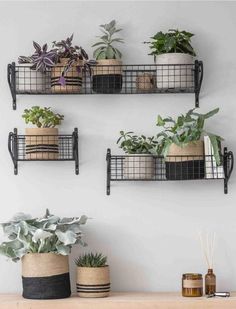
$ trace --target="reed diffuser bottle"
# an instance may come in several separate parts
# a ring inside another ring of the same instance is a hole
[[[209,268],[211,269],[208,269],[208,273],[205,276],[205,294],[207,295],[211,295],[215,293],[216,291],[216,277],[214,273],[213,274],[213,269]]]

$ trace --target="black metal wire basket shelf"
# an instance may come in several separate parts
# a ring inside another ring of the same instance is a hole
[[[213,155],[201,156],[168,156],[165,158],[161,156],[143,155],[112,155],[110,149],[108,149],[106,158],[107,162],[107,195],[110,195],[110,190],[111,182],[118,181],[168,181],[172,180],[176,181],[181,180],[223,180],[224,184],[224,193],[228,194],[228,184],[234,165],[234,159],[232,151],[227,151],[227,148],[224,148],[224,152],[221,156],[221,164],[217,166]]]
[[[199,97],[203,76],[203,65],[202,61],[195,60],[194,64],[151,64],[129,65],[107,65],[91,66],[90,70],[86,70],[82,67],[78,66],[73,66],[65,75],[63,85],[60,78],[64,67],[57,65],[45,73],[38,72],[31,69],[29,65],[16,65],[14,62],[8,65],[8,81],[13,101],[13,109],[16,109],[16,97],[21,94],[36,95],[69,94],[146,94],[169,93],[191,93],[195,94],[195,106],[199,108]]]
[[[78,130],[79,129],[75,128],[72,134],[48,135],[17,135],[17,130],[15,127],[14,131],[9,133],[8,142],[8,149],[13,162],[14,168],[14,174],[17,175],[18,173],[18,162],[21,161],[75,161],[75,174],[78,175],[79,173],[79,167],[78,144]]]

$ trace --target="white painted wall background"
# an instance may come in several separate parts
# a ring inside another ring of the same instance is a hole
[[[156,134],[155,121],[157,113],[165,115],[176,115],[193,107],[194,99],[193,95],[156,95],[46,96],[19,96],[17,100],[17,112],[11,109],[11,98],[6,79],[6,64],[17,59],[18,55],[29,55],[32,50],[32,40],[42,43],[62,39],[74,32],[75,38],[74,42],[82,45],[92,55],[91,46],[99,32],[98,25],[109,21],[113,18],[117,19],[124,30],[122,34],[126,42],[122,47],[124,63],[152,63],[153,59],[147,55],[149,48],[141,43],[157,31],[172,28],[186,29],[196,34],[193,44],[199,56],[204,62],[205,73],[200,102],[203,112],[218,106],[221,108],[220,114],[208,122],[207,128],[225,137],[228,148],[236,152],[235,140],[236,120],[235,96],[236,74],[235,38],[236,24],[236,3],[230,2],[79,2],[62,1],[58,2],[6,2],[0,2],[0,38],[1,42],[0,73],[1,94],[0,149],[1,221],[7,220],[15,213],[21,211],[35,215],[41,215],[48,206],[53,213],[63,216],[86,214],[93,218],[84,229],[89,246],[87,250],[98,250],[108,255],[111,268],[112,286],[114,290],[163,291],[179,291],[182,273],[191,271],[205,273],[206,267],[203,261],[196,232],[202,227],[217,232],[217,243],[215,265],[219,290],[236,290],[236,217],[235,175],[231,178],[228,195],[223,195],[223,182],[211,182],[113,183],[110,197],[105,195],[106,166],[105,161],[106,148],[111,147],[113,153],[120,153],[116,145],[119,130],[133,130],[139,133]],[[75,176],[73,163],[53,163],[44,162],[19,164],[19,175],[14,177],[12,163],[7,150],[7,136],[9,131],[16,127],[24,134],[24,124],[20,116],[25,108],[36,104],[52,107],[66,116],[61,131],[70,133],[74,127],[78,126],[80,134],[80,176]],[[14,264],[0,257],[0,293],[21,291],[20,264]],[[72,257],[71,262],[72,280],[74,284],[75,270]],[[85,250],[77,247],[73,252],[73,256]]]

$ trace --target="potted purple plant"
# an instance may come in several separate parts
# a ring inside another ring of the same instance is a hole
[[[19,64],[20,64],[18,72],[17,71],[18,77],[16,80],[18,81],[17,87],[19,91],[20,90],[32,92],[43,91],[47,90],[50,86],[50,82],[51,70],[55,63],[57,54],[55,49],[49,50],[48,52],[48,46],[49,45],[45,44],[41,47],[37,42],[33,41],[33,45],[35,49],[35,53],[28,57],[24,56],[20,56],[18,59]]]

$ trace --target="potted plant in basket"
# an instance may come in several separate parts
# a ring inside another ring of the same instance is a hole
[[[157,64],[157,88],[179,88],[183,89],[187,88],[191,88],[194,86],[193,75],[193,70],[192,65],[196,54],[191,44],[191,38],[195,35],[191,33],[186,31],[180,31],[175,29],[171,29],[164,33],[162,31],[158,32],[152,37],[151,36],[152,41],[148,42],[143,42],[150,45],[151,53],[149,54],[154,56],[155,63]]]
[[[122,88],[122,63],[121,59],[122,55],[120,51],[115,47],[114,48],[114,43],[123,43],[123,39],[112,36],[123,29],[116,29],[116,21],[112,20],[109,24],[100,25],[102,33],[102,37],[99,37],[99,41],[91,47],[97,47],[94,51],[93,55],[96,60],[97,65],[94,67],[93,74],[93,90],[98,93],[119,93]]]
[[[220,110],[217,108],[205,114],[197,113],[193,108],[184,115],[180,115],[175,121],[172,117],[162,118],[159,114],[157,120],[157,126],[164,129],[157,135],[158,145],[158,153],[166,158],[166,178],[172,180],[199,179],[205,177],[204,166],[204,142],[202,141],[203,135],[209,136],[213,149],[214,157],[217,165],[220,165],[221,161],[220,156],[220,141],[223,139],[219,136],[208,132],[204,129],[205,120],[216,114]]]
[[[155,164],[153,155],[156,154],[157,148],[157,143],[155,137],[145,137],[144,135],[138,136],[133,134],[133,132],[129,132],[125,133],[124,131],[120,131],[120,136],[117,142],[123,150],[128,155],[124,157],[123,166],[123,177],[126,179],[152,179],[154,175],[155,171]]]
[[[61,124],[61,122],[64,118],[64,116],[53,112],[50,107],[48,109],[47,107],[41,108],[39,106],[35,106],[30,109],[25,109],[22,116],[25,120],[26,124],[31,123],[37,127],[35,128],[26,128],[25,131],[26,138],[25,142],[26,146],[26,156],[28,159],[49,160],[57,159],[59,154],[58,137],[58,130],[56,126]]]
[[[110,282],[109,267],[107,264],[107,257],[102,255],[100,252],[95,254],[91,253],[87,253],[78,257],[75,261],[77,268],[77,288],[78,296],[83,297],[91,298],[100,297],[105,297],[109,296],[110,288]]]
[[[51,69],[54,65],[56,60],[56,51],[53,49],[48,51],[48,46],[49,45],[45,44],[41,47],[37,42],[33,41],[33,45],[35,49],[35,53],[28,57],[24,56],[19,56],[18,60],[19,64],[19,68],[16,74],[18,74],[18,78],[15,79],[18,83],[16,86],[19,91],[40,92],[44,92],[49,89],[50,89],[50,85]]]
[[[57,56],[56,59],[56,65],[52,68],[51,81],[52,92],[63,93],[80,92],[82,87],[83,75],[83,70],[87,70],[89,68],[90,72],[90,65],[95,63],[88,60],[88,56],[85,50],[80,46],[76,45],[72,45],[73,38],[73,34],[65,40],[62,40],[58,42],[54,41],[52,46],[55,48]]]
[[[69,271],[69,266],[68,255],[70,254],[72,246],[76,244],[86,245],[82,240],[82,233],[79,227],[87,222],[87,216],[68,218],[63,218],[50,214],[47,209],[45,216],[41,218],[35,218],[21,213],[16,215],[9,222],[1,223],[4,233],[8,240],[0,243],[0,254],[5,256],[15,262],[21,259],[22,266],[23,297],[33,299],[46,299],[65,298],[71,295]]]

